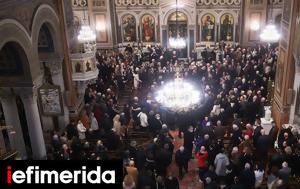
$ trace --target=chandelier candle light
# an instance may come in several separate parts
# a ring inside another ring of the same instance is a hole
[[[187,111],[193,109],[199,105],[200,99],[200,92],[195,89],[192,84],[186,82],[181,78],[179,78],[179,73],[177,73],[177,76],[175,80],[168,83],[163,86],[162,87],[157,93],[155,98],[157,102],[161,104],[163,106],[173,111]]]
[[[261,40],[265,42],[273,43],[278,42],[280,38],[280,34],[279,33],[276,29],[276,26],[273,24],[268,24],[264,30],[262,32],[260,36]]]
[[[90,28],[89,24],[86,20],[85,9],[83,13],[84,15],[83,22],[84,22],[82,26],[81,25],[81,30],[79,32],[78,37],[78,41],[82,43],[91,42],[95,41],[96,39],[96,35],[94,31]]]
[[[269,43],[274,43],[278,42],[281,36],[279,32],[277,31],[276,27],[272,22],[272,20],[270,22],[265,28],[260,35],[260,37],[261,41]],[[271,13],[270,17],[272,18],[273,4],[272,2],[271,4]]]
[[[83,25],[81,28],[80,32],[79,30],[78,40],[81,42],[85,42],[94,41],[96,40],[96,36],[95,34],[88,25]]]

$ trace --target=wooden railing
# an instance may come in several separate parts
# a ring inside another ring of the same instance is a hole
[[[16,156],[17,158],[18,152],[19,151],[14,150],[12,151],[10,151],[0,155],[0,160],[15,160]]]

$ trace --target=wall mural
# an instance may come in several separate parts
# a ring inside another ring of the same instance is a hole
[[[233,39],[234,23],[234,19],[232,15],[230,14],[225,14],[221,16],[221,20],[220,35],[220,39],[223,41],[232,41]]]
[[[145,42],[155,42],[155,20],[153,16],[147,14],[143,16],[141,20],[142,20],[141,25],[142,23],[142,41]]]
[[[123,32],[123,41],[126,42],[135,42],[136,40],[136,20],[134,16],[129,14],[124,16],[123,16],[122,20]]]
[[[215,39],[215,17],[211,14],[206,14],[202,17],[201,21],[202,25],[202,31],[201,29],[202,37],[202,41],[208,41],[206,42],[214,41]]]

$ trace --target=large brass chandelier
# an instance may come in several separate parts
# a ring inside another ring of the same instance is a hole
[[[192,84],[179,77],[180,73],[177,73],[175,78],[174,81],[169,82],[161,86],[160,90],[158,90],[155,97],[156,101],[164,107],[169,109],[169,110],[177,112],[184,111],[189,111],[195,109],[199,106],[200,102],[201,93],[197,90],[195,88]]]

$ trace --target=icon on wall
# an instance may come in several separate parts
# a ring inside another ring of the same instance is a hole
[[[38,96],[40,104],[42,114],[46,116],[56,116],[63,115],[64,113],[63,108],[63,104],[61,90],[60,86],[56,85],[45,84],[39,88],[38,91]]]
[[[233,41],[233,37],[234,23],[234,19],[232,15],[230,14],[224,14],[223,16],[222,14],[221,20],[220,37],[221,41]]]
[[[141,20],[142,20],[142,30],[143,42],[154,42],[155,40],[155,21],[153,16],[146,14],[148,15],[144,15]]]
[[[123,41],[126,42],[135,42],[136,40],[136,20],[133,15],[127,14],[122,18],[123,34]]]
[[[206,42],[214,41],[215,39],[215,17],[211,14],[206,14],[202,17],[201,21],[202,25],[202,41],[208,41]]]

